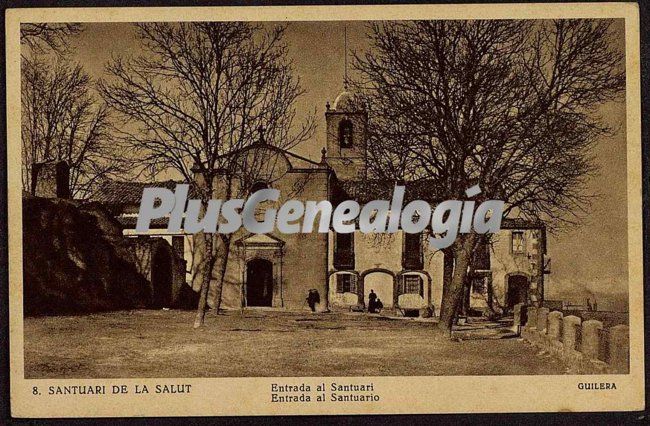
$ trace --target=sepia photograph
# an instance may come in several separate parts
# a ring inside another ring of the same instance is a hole
[[[201,398],[194,382],[177,379],[264,378],[261,398],[278,412],[325,399],[328,403],[353,404],[350,412],[363,412],[390,399],[391,387],[376,380],[427,380],[441,376],[514,377],[523,384],[564,376],[572,392],[643,392],[642,373],[624,387],[618,379],[630,376],[632,363],[642,369],[642,290],[640,232],[640,164],[629,154],[640,150],[638,94],[630,90],[630,81],[638,82],[638,55],[625,40],[639,25],[624,14],[562,18],[457,16],[410,18],[356,14],[320,20],[307,17],[228,13],[176,20],[143,13],[110,20],[88,10],[82,18],[14,19],[16,64],[15,132],[9,186],[15,191],[13,244],[12,305],[20,347],[11,360],[30,398],[97,398],[114,393],[122,378],[131,395],[144,392],[134,379],[146,379],[145,393]],[[629,69],[629,55],[636,55],[635,69]]]

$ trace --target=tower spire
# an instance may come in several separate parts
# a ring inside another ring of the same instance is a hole
[[[348,62],[347,33],[347,25],[345,25],[344,28],[344,88],[347,92],[348,88]]]

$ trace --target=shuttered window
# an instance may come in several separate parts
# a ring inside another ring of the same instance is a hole
[[[336,269],[353,269],[355,264],[354,241],[354,233],[336,233],[335,236],[334,265]]]
[[[356,293],[356,276],[352,274],[337,274],[337,293],[344,293],[348,292],[352,293]]]
[[[418,270],[424,269],[423,268],[422,234],[414,234],[404,233],[404,246],[402,259],[403,269]]]
[[[423,287],[422,285],[423,281],[421,276],[417,275],[404,275],[403,278],[402,290],[401,294],[418,294],[422,295],[422,291]]]

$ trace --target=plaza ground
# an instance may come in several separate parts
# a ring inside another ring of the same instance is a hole
[[[319,314],[248,310],[217,315],[210,311],[206,318],[206,326],[198,330],[191,329],[195,312],[167,310],[140,310],[103,313],[79,316],[37,317],[25,319],[25,378],[89,378],[299,376],[494,375],[564,374],[565,370],[559,362],[543,354],[518,338],[514,338],[504,329],[465,327],[451,340],[435,331],[433,322],[411,319],[394,319],[357,313],[327,313]]]

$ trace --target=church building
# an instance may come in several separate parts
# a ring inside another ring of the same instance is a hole
[[[320,310],[363,310],[372,289],[388,311],[401,315],[415,316],[439,312],[445,266],[444,253],[430,248],[425,235],[400,232],[392,234],[330,233],[284,234],[276,230],[267,234],[251,234],[243,228],[233,234],[220,304],[221,309],[266,308],[289,310],[306,310],[309,290],[314,288],[320,294]],[[311,201],[329,200],[334,206],[341,201],[353,198],[361,203],[367,200],[369,185],[376,199],[389,199],[393,188],[379,182],[373,183],[367,179],[366,111],[356,105],[352,92],[344,91],[325,112],[326,144],[319,162],[267,144],[262,140],[231,154],[244,167],[258,166],[256,177],[246,188],[236,188],[236,192],[243,195],[265,188],[279,189],[281,198],[276,202],[267,202],[261,207],[279,206],[288,200]],[[510,311],[516,303],[542,300],[544,296],[544,277],[549,260],[546,256],[546,232],[543,224],[504,218],[501,231],[480,249],[469,272],[471,283],[465,296],[464,310],[468,313],[490,310],[499,312]],[[134,238],[156,237],[167,240],[186,261],[186,282],[197,292],[201,285],[196,272],[202,248],[196,236],[183,233],[168,234],[166,220],[155,220],[147,236],[136,235],[135,228],[142,189],[147,186],[174,187],[176,181],[148,183],[107,182],[96,200],[112,207],[127,236]],[[226,199],[226,184],[217,183],[213,199]],[[429,190],[425,185],[407,184],[407,192],[416,193]],[[207,304],[215,307],[217,293],[211,285]],[[172,289],[169,294],[178,294],[180,289]]]

